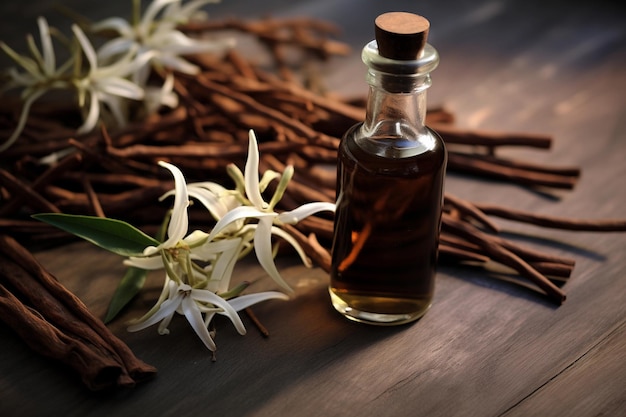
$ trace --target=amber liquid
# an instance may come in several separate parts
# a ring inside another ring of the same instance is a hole
[[[383,325],[400,324],[415,320],[422,316],[431,305],[434,291],[438,241],[440,227],[446,152],[442,140],[433,132],[433,144],[416,155],[390,158],[376,155],[363,150],[352,137],[358,125],[345,135],[339,150],[337,188],[337,202],[332,257],[330,292],[334,308],[353,320]]]

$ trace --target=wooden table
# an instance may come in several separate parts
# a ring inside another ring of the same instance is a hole
[[[95,394],[87,391],[66,370],[32,353],[5,325],[0,325],[0,416],[129,416],[133,415],[290,416],[620,416],[626,413],[626,233],[580,233],[549,230],[500,221],[511,238],[544,250],[578,259],[573,276],[565,287],[569,299],[557,308],[535,292],[491,277],[483,271],[442,267],[439,272],[434,305],[424,318],[409,326],[394,328],[370,327],[349,322],[331,309],[326,289],[328,278],[320,269],[307,270],[291,259],[280,260],[285,277],[298,288],[296,298],[287,302],[267,302],[254,310],[272,334],[265,340],[247,320],[248,335],[241,337],[225,322],[219,322],[217,363],[194,335],[184,319],[174,321],[170,336],[159,336],[154,328],[137,333],[126,333],[124,321],[144,312],[153,303],[154,291],[146,291],[111,328],[141,358],[159,369],[158,378],[128,391]],[[346,28],[341,38],[354,46],[354,55],[335,59],[323,68],[330,87],[344,94],[364,95],[366,88],[358,49],[373,37],[372,21],[381,11],[410,9],[431,19],[431,42],[441,53],[441,66],[434,74],[429,104],[445,104],[457,115],[460,126],[497,130],[551,133],[556,141],[552,151],[511,151],[521,158],[582,167],[584,173],[576,189],[550,198],[520,187],[454,175],[447,177],[447,190],[471,200],[498,203],[546,214],[591,218],[626,218],[626,32],[624,7],[607,2],[525,0],[457,2],[453,0],[364,2],[360,1],[280,1],[250,2],[228,0],[208,8],[214,18],[231,14],[256,18],[267,11],[275,15],[306,15],[335,21]],[[39,260],[101,317],[111,295],[123,271],[120,259],[82,242],[36,254]],[[68,0],[67,4],[93,17],[127,13],[128,2],[120,1],[78,5]],[[16,2],[4,2],[2,21],[11,21],[9,32],[19,39]],[[22,9],[32,28],[37,13],[48,13],[49,2],[40,1]],[[240,265],[240,274],[262,278],[263,272],[251,262]],[[151,288],[160,288],[156,278]]]

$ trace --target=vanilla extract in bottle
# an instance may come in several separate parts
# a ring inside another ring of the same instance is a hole
[[[429,308],[433,299],[443,196],[443,187],[447,155],[442,139],[425,125],[426,105],[426,91],[431,83],[430,72],[438,66],[439,58],[435,49],[426,42],[429,28],[429,21],[418,15],[402,12],[390,12],[376,18],[376,39],[363,47],[362,58],[367,67],[367,81],[370,86],[365,121],[354,126],[346,132],[339,146],[337,176],[337,195],[332,254],[331,280],[329,290],[333,306],[346,317],[356,321],[381,325],[403,324],[420,318]]]

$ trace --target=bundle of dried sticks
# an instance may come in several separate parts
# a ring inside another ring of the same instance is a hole
[[[156,375],[156,369],[135,357],[126,344],[109,331],[102,321],[91,314],[85,305],[69,291],[34,258],[31,253],[14,239],[5,235],[0,235],[0,317],[34,350],[49,358],[60,361],[74,370],[89,389],[96,391],[113,387],[129,387]]]

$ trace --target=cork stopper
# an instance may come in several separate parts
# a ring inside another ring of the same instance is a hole
[[[388,12],[377,17],[375,21],[375,36],[380,55],[386,58],[396,60],[415,60],[419,58],[427,41],[430,24],[426,18],[412,13],[404,12]]]

